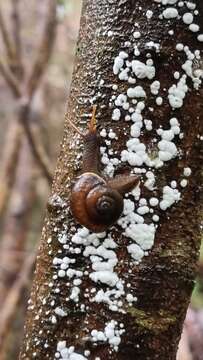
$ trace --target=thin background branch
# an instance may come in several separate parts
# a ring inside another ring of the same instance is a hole
[[[57,21],[56,20],[56,0],[48,0],[46,21],[42,35],[41,41],[37,53],[35,61],[33,62],[32,69],[26,80],[25,92],[22,93],[19,83],[15,75],[10,69],[0,57],[0,72],[6,81],[14,96],[15,97],[20,99],[20,104],[23,104],[23,110],[24,108],[24,100],[26,97],[26,112],[29,113],[29,109],[34,95],[40,84],[40,81],[45,72],[49,60],[52,52],[55,38]],[[48,183],[50,184],[52,180],[52,171],[51,171],[48,159],[42,146],[39,145],[36,138],[34,138],[28,121],[27,120],[27,116],[22,116],[22,108],[20,111],[20,121],[23,126],[34,156],[42,170],[43,173],[47,179]],[[20,27],[18,5],[20,5],[13,0],[13,7],[15,23],[14,30],[16,30],[17,41],[16,48],[19,56],[21,50]],[[5,25],[1,11],[0,12],[0,28],[8,54],[11,55],[11,43],[9,35]],[[22,64],[19,64],[20,59],[18,56],[18,63],[20,69]]]
[[[51,55],[54,43],[56,32],[56,0],[48,0],[48,6],[47,13],[46,22],[40,43],[34,63],[33,63],[31,71],[28,77],[27,84],[28,97],[32,97],[33,94],[38,86],[41,79],[45,71],[46,67]]]
[[[12,17],[13,33],[14,43],[16,51],[16,54],[18,54],[18,59],[21,59],[21,49],[22,51],[21,40],[20,31],[21,27],[21,23],[19,15],[19,0],[11,0],[12,4]]]
[[[23,103],[22,105],[20,115],[20,120],[23,126],[25,133],[27,137],[33,154],[43,173],[45,177],[51,186],[52,180],[52,171],[49,164],[49,161],[43,148],[40,143],[34,135],[34,134],[30,125],[30,121],[28,121],[30,110],[30,103],[25,101],[24,105]]]
[[[2,360],[5,358],[6,346],[6,339],[12,322],[15,315],[16,309],[21,297],[22,291],[26,287],[30,280],[30,276],[35,262],[36,256],[36,250],[32,254],[26,257],[21,269],[16,280],[13,285],[9,291],[0,314],[0,359]]]
[[[17,74],[19,78],[22,78],[24,74],[24,70],[22,60],[22,49],[21,32],[21,28],[20,9],[19,10],[20,1],[18,0],[11,0],[12,6],[12,11],[11,15],[12,21],[12,30],[14,42],[15,53],[16,61],[18,65]]]
[[[1,7],[0,9],[0,28],[4,45],[5,47],[6,53],[9,61],[9,65],[12,64],[13,61],[15,57],[14,47],[11,41],[11,39],[6,25],[2,14]]]
[[[0,216],[5,208],[6,203],[7,205],[9,195],[14,183],[15,179],[15,175],[16,165],[18,162],[19,155],[19,151],[21,144],[22,128],[17,121],[13,120],[10,125],[6,136],[1,165],[0,186]]]
[[[17,79],[12,72],[9,67],[1,57],[0,59],[0,71],[3,77],[7,83],[15,98],[20,98],[22,95],[21,88],[20,90],[20,85]]]

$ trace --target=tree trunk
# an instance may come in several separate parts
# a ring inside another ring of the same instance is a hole
[[[33,288],[29,305],[24,344],[20,359],[70,359],[175,360],[183,323],[193,287],[200,244],[200,226],[202,207],[202,153],[201,140],[203,115],[201,78],[202,34],[188,29],[193,10],[185,5],[159,5],[160,1],[144,0],[84,0],[77,55],[63,139],[41,242]],[[93,103],[97,105],[97,119],[100,130],[113,131],[109,137],[102,131],[102,170],[110,176],[132,172],[140,174],[140,186],[125,200],[124,213],[118,223],[104,235],[92,235],[75,222],[69,210],[69,198],[71,185],[81,168],[82,140],[70,127],[68,119],[86,131],[86,123],[91,114]],[[195,15],[194,22],[199,24],[203,14],[203,5],[201,1],[195,0],[200,15]],[[129,95],[121,99],[120,94]],[[129,70],[121,71],[129,65]],[[130,66],[127,60],[134,61]]]

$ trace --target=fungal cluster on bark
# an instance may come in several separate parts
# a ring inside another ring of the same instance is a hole
[[[69,102],[69,109],[48,212],[43,234],[29,309],[24,346],[21,353],[21,359],[59,359],[82,360],[145,359],[175,360],[183,322],[193,286],[200,241],[200,231],[202,184],[201,166],[202,162],[203,74],[202,64],[203,36],[202,18],[203,6],[199,0],[94,0],[84,0],[78,50]],[[102,171],[109,179],[127,174],[140,177],[139,185],[125,195],[123,213],[115,224],[101,233],[95,233],[76,223],[70,210],[71,184],[80,173],[83,143],[74,131],[70,134],[70,121],[85,130],[93,104],[97,104],[97,118],[100,129],[101,144],[100,149]]]

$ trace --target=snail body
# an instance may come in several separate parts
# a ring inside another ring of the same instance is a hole
[[[97,134],[95,119],[95,109],[91,120],[87,134],[83,135],[84,140],[83,170],[81,175],[77,177],[71,191],[70,206],[72,213],[77,222],[94,232],[97,233],[105,231],[115,223],[121,215],[123,210],[123,198],[124,194],[130,191],[138,184],[139,180],[137,176],[124,175],[115,177],[114,179],[106,179],[100,174],[99,167],[99,148],[100,140]]]

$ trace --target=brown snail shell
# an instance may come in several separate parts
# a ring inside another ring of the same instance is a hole
[[[105,231],[112,225],[113,225],[120,216],[123,210],[123,196],[115,189],[109,186],[107,182],[98,175],[93,173],[83,173],[76,181],[73,187],[70,200],[71,208],[72,213],[75,219],[82,225],[86,227],[96,233]]]
[[[100,144],[100,139],[97,133],[95,114],[96,112],[96,106],[94,106],[92,117],[89,124],[89,130],[84,136],[70,120],[71,126],[83,137],[84,141],[83,166],[83,174],[77,178],[71,192],[70,205],[73,216],[79,223],[96,233],[106,231],[109,227],[113,225],[120,216],[123,210],[123,196],[134,188],[139,183],[139,179],[137,176],[123,175],[107,180],[103,179],[99,172],[100,158],[99,148]]]

